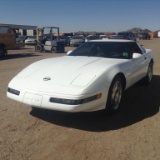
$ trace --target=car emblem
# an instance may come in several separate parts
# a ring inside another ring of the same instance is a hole
[[[43,79],[44,81],[48,81],[52,79],[49,77],[44,77]]]

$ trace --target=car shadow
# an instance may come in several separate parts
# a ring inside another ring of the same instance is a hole
[[[6,56],[0,58],[0,60],[8,60],[13,59],[24,58],[29,57],[42,56],[34,53],[19,53],[17,54],[9,54]]]
[[[117,113],[113,115],[107,115],[102,111],[93,112],[87,113],[68,113],[49,110],[41,109],[34,109],[29,113],[33,116],[41,119],[50,123],[66,127],[69,127],[81,130],[96,132],[101,132],[106,131],[115,130],[126,127],[141,121],[145,119],[153,116],[159,112],[160,100],[159,96],[160,94],[160,76],[154,75],[153,78],[152,84],[148,86],[140,85],[140,83],[138,83],[129,89],[124,93],[123,98],[121,104],[121,110]]]
[[[44,51],[40,53],[51,54],[66,54],[67,52],[68,51],[60,52],[54,52],[48,51]],[[38,52],[37,51],[37,53],[38,53]]]
[[[23,50],[30,49],[34,49],[36,48],[32,48],[35,46],[32,47],[26,46],[23,47],[11,49],[12,50]]]

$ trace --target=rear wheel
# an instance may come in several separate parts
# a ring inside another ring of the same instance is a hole
[[[107,113],[111,113],[111,114],[116,112],[119,108],[122,96],[123,90],[123,85],[122,78],[120,76],[116,76],[113,80],[110,87],[107,101],[106,108]]]

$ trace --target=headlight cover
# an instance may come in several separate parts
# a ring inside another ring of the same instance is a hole
[[[52,97],[50,98],[50,102],[55,103],[57,103],[69,105],[77,105],[87,103],[101,98],[102,94],[100,92],[99,94],[89,97],[82,99],[76,100],[68,99],[56,98]]]
[[[20,93],[21,92],[12,88],[8,88],[8,92],[13,94],[19,96]]]

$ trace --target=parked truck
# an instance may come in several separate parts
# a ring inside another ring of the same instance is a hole
[[[24,47],[24,43],[22,42],[17,43],[16,40],[16,32],[12,29],[9,27],[0,27],[0,57],[4,57],[3,56],[7,55],[7,51],[12,49],[21,48],[19,47]]]

